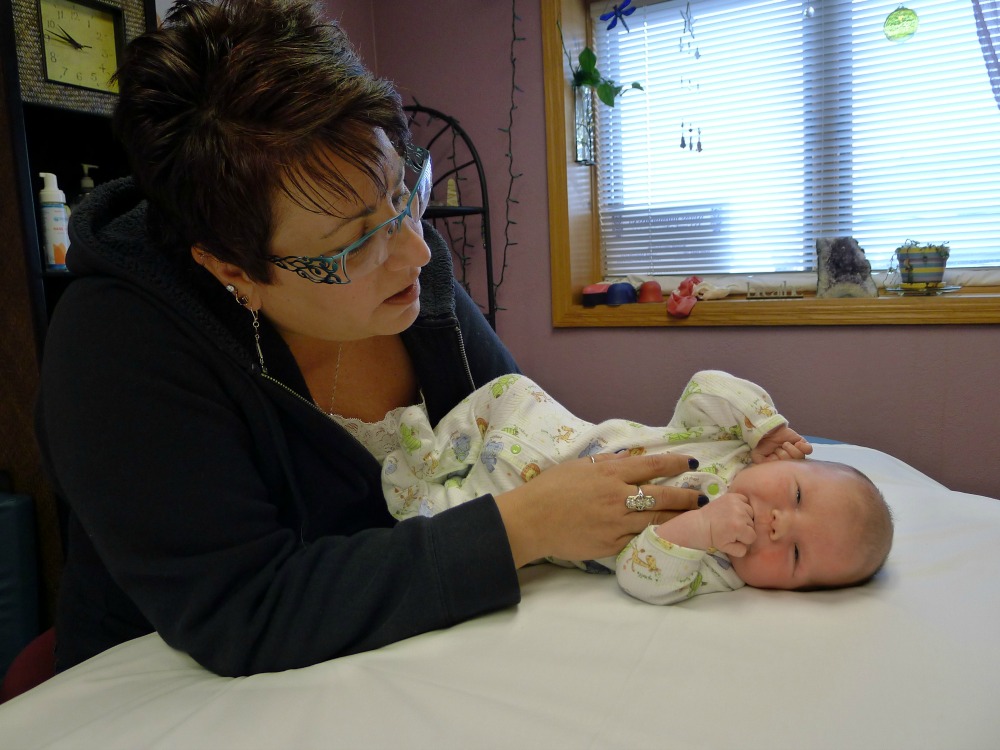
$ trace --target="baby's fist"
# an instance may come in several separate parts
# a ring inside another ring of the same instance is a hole
[[[744,557],[756,538],[753,522],[753,510],[747,497],[736,493],[727,493],[708,504],[698,512],[707,514],[711,533],[711,546],[732,557]]]

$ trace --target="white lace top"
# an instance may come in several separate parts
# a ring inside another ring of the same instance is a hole
[[[402,412],[409,407],[403,406],[392,410],[386,414],[383,419],[375,423],[366,422],[360,419],[345,417],[335,414],[329,416],[342,426],[370,452],[379,463],[383,463],[390,452],[400,447],[399,423]],[[426,414],[426,406],[422,399],[418,405]]]

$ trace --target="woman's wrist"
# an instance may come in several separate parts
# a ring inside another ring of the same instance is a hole
[[[539,533],[540,525],[532,516],[531,504],[524,501],[523,494],[512,490],[493,497],[504,525],[515,567],[520,568],[536,560],[545,557],[546,553],[543,548],[542,537]]]

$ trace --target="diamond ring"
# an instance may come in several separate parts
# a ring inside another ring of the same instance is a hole
[[[637,494],[626,496],[625,504],[628,509],[634,511],[644,511],[653,507],[655,503],[654,498],[643,493],[641,487],[636,486]]]

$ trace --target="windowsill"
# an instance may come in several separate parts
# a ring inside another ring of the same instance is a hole
[[[1000,287],[968,287],[955,292],[932,296],[902,296],[884,293],[876,298],[818,298],[809,295],[799,299],[773,299],[747,300],[744,295],[715,300],[700,300],[687,318],[673,318],[667,314],[665,303],[636,303],[613,307],[603,305],[590,308],[574,302],[562,305],[553,298],[553,326],[558,327],[699,327],[722,326],[790,326],[1000,324]]]
[[[849,326],[890,325],[1000,324],[1000,284],[995,277],[980,274],[974,279],[946,276],[945,282],[963,286],[958,291],[937,296],[905,297],[890,293],[877,298],[819,299],[803,285],[804,299],[745,299],[745,278],[727,298],[699,301],[688,318],[678,319],[668,316],[664,302],[584,308],[580,290],[603,277],[595,240],[599,233],[593,209],[592,170],[573,163],[573,106],[569,83],[572,73],[563,53],[558,23],[571,50],[586,47],[588,16],[584,0],[541,0],[541,11],[545,93],[551,274],[552,318],[553,327]],[[752,288],[757,289],[761,278],[755,278]]]
[[[760,292],[792,289],[805,295],[815,293],[817,286],[817,272],[785,272],[742,274],[697,274],[700,279],[719,289],[728,290],[732,295],[744,294],[749,290]],[[943,282],[946,286],[970,287],[987,287],[1000,288],[1000,268],[949,268],[945,268]],[[637,287],[645,281],[653,280],[659,283],[665,294],[678,286],[687,277],[631,274],[627,276],[606,277],[598,280],[607,282],[626,281]],[[871,276],[880,291],[885,287],[898,286],[901,280],[898,271],[891,272],[884,269],[872,269]]]

